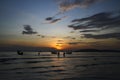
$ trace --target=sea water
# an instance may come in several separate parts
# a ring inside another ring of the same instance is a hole
[[[58,58],[56,54],[52,54],[49,52],[41,52],[39,56],[38,57],[38,52],[24,52],[24,54],[22,55],[18,55],[17,52],[0,52],[0,80],[120,80],[120,53],[110,52],[74,52],[71,54],[66,54],[66,56],[64,59],[62,51],[61,53],[60,51],[60,57]]]

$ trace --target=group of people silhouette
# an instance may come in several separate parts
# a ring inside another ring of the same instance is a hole
[[[63,52],[63,57],[66,57],[66,52]],[[57,52],[58,59],[60,56],[60,52]]]
[[[50,52],[53,54],[57,54],[58,59],[60,57],[60,53],[62,52]],[[63,52],[63,57],[66,57],[66,52]],[[40,56],[40,52],[38,52],[38,56]]]

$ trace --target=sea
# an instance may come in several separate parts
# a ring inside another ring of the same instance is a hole
[[[40,52],[40,55],[38,55],[38,52],[24,52],[23,55],[18,55],[17,52],[0,52],[0,80],[120,80],[120,53],[116,52],[72,52],[72,54],[66,54],[65,58],[64,56],[63,58],[63,52],[60,52],[60,57],[59,57],[55,54],[51,54],[51,52]]]

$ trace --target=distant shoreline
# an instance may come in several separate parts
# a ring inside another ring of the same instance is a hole
[[[76,50],[69,50],[70,51],[68,52],[120,52],[120,50],[104,50],[92,49],[80,49]],[[17,50],[0,50],[0,52],[17,52]],[[21,50],[24,52],[40,52],[38,51],[40,50],[35,51],[37,50]],[[49,51],[45,50],[47,51],[43,50],[45,51],[40,51],[41,52],[48,52],[57,51],[55,50]],[[66,50],[61,50],[60,52],[68,51]]]
[[[120,50],[104,50],[92,49],[82,49],[74,51],[75,52],[120,52]]]

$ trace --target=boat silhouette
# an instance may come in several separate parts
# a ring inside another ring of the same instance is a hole
[[[17,50],[17,54],[19,55],[23,55],[23,52],[19,50]]]
[[[56,51],[52,51],[51,54],[57,54],[57,52]]]

